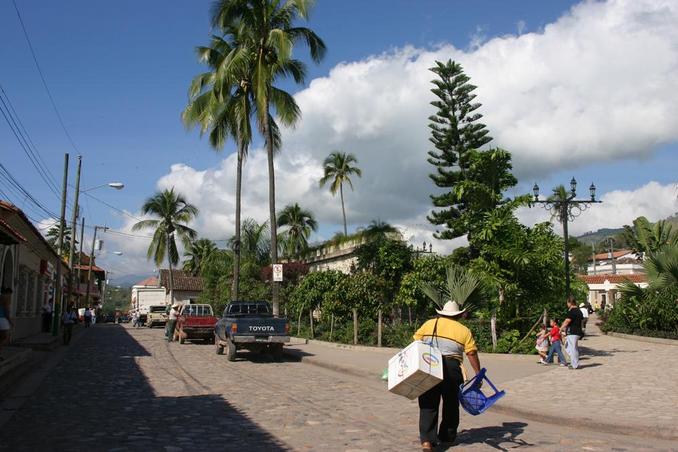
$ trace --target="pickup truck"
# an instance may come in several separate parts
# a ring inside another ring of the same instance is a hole
[[[213,313],[212,306],[205,304],[185,304],[181,306],[177,320],[177,324],[175,332],[175,337],[181,345],[187,340],[191,340],[200,339],[208,343],[213,341],[214,336],[213,334],[215,325],[218,319]]]
[[[237,350],[246,349],[255,352],[270,352],[276,361],[282,360],[283,350],[283,344],[289,341],[289,324],[286,318],[279,318],[273,317],[270,305],[264,301],[236,301],[227,305],[224,311],[223,316],[216,324],[214,331],[215,336],[216,354],[223,355],[225,349],[228,361],[235,361]]]
[[[168,317],[167,310],[167,306],[163,305],[154,305],[149,307],[145,325],[151,328],[157,325],[163,326],[166,324]]]

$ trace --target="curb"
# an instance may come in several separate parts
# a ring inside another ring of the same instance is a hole
[[[568,417],[561,415],[554,415],[531,411],[520,408],[503,405],[500,401],[491,408],[499,413],[516,416],[530,420],[556,425],[565,425],[577,427],[597,432],[601,432],[628,436],[645,437],[649,436],[665,440],[678,440],[678,429],[666,426],[639,426],[636,424],[628,424],[624,425],[604,423],[590,418]]]
[[[614,337],[641,342],[673,346],[678,346],[678,340],[675,340],[663,338],[659,338],[644,336],[633,335],[622,333],[612,332],[608,332],[607,335]]]
[[[493,406],[492,410],[502,414],[510,415],[553,425],[567,425],[586,429],[592,431],[630,436],[645,437],[650,436],[665,440],[678,440],[678,428],[663,426],[639,426],[635,424],[629,424],[625,425],[604,423],[593,419],[580,417],[570,417],[561,415],[554,415],[528,410],[518,407],[508,406],[500,402]],[[378,377],[371,373],[356,368],[339,365],[309,356],[304,356],[303,353],[288,349],[284,349],[285,354],[300,362],[311,365],[350,375],[375,381],[380,381]],[[327,344],[333,348],[345,348],[343,347],[333,347],[334,344],[320,341],[314,341],[309,343]]]
[[[322,368],[362,378],[372,379],[370,380],[380,381],[376,376],[369,372],[353,367],[339,365],[309,356],[305,356],[301,353],[284,348],[282,353],[300,362]]]
[[[339,343],[296,337],[291,337],[290,345],[309,344],[318,345],[330,348],[366,352],[373,352],[390,353],[395,354],[402,350],[401,348],[381,347],[357,345]]]

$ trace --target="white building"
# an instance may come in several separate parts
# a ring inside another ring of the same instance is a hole
[[[647,276],[643,273],[631,273],[627,274],[609,274],[579,275],[578,277],[587,284],[589,290],[588,301],[596,310],[603,307],[611,307],[620,295],[618,289],[621,284],[625,282],[630,282],[642,288],[646,288],[648,284]]]
[[[591,257],[588,261],[587,274],[590,275],[615,274],[637,274],[646,273],[642,264],[643,259],[641,255],[630,250],[619,250],[612,253],[601,253]]]

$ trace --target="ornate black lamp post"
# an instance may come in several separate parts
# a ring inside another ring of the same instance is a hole
[[[570,274],[568,222],[572,221],[593,204],[603,202],[595,199],[596,186],[592,183],[589,188],[590,199],[576,199],[576,192],[577,182],[573,177],[570,183],[570,192],[563,198],[556,193],[552,196],[545,200],[539,200],[539,186],[535,183],[533,187],[533,191],[534,199],[531,203],[540,204],[561,222],[563,228],[564,244],[564,263],[566,287],[566,297],[570,296]]]

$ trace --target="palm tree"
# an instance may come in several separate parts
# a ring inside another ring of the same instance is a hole
[[[185,247],[190,246],[190,241],[196,238],[196,231],[186,225],[198,215],[198,209],[193,205],[188,203],[182,195],[175,192],[173,188],[156,194],[146,200],[141,209],[143,214],[153,216],[158,218],[142,220],[133,225],[132,230],[137,231],[145,229],[156,229],[146,254],[149,260],[153,259],[158,267],[167,256],[169,271],[169,288],[170,302],[173,302],[173,266],[179,262],[179,256],[175,239],[175,233],[182,241]]]
[[[399,233],[398,229],[388,223],[384,222],[381,220],[372,220],[369,226],[362,231],[361,232],[362,237],[368,242],[373,241],[379,241],[387,238],[389,234]]]
[[[318,224],[313,215],[309,210],[302,209],[297,202],[286,206],[278,215],[278,225],[287,229],[282,233],[285,251],[288,256],[292,256],[298,259],[300,255],[308,246],[308,240],[312,232],[317,230]]]
[[[331,181],[330,187],[330,191],[334,196],[339,189],[340,194],[342,210],[344,231],[344,235],[347,235],[347,225],[344,201],[343,188],[343,184],[347,182],[353,191],[352,182],[350,178],[351,175],[362,176],[361,170],[356,166],[351,164],[357,164],[357,159],[353,154],[334,151],[325,159],[323,164],[324,168],[324,176],[319,180],[320,187]]]
[[[267,222],[259,224],[253,218],[247,218],[242,222],[241,233],[241,250],[243,258],[254,262],[260,266],[267,265],[270,254],[270,240],[267,236],[268,232],[268,226]],[[233,246],[236,237],[229,239],[229,245]]]
[[[183,270],[190,273],[194,276],[199,275],[204,265],[217,248],[212,240],[206,239],[201,239],[191,242],[184,252],[186,258],[183,263]]]
[[[456,265],[451,265],[447,270],[447,276],[446,285],[441,292],[433,285],[425,282],[420,284],[420,287],[424,293],[436,303],[441,309],[447,301],[456,301],[462,309],[465,305],[467,308],[471,307],[477,295],[481,286],[481,280],[475,274]]]
[[[52,247],[56,252],[57,250],[58,238],[60,229],[58,223],[49,228],[46,237],[47,241]],[[64,228],[63,236],[62,257],[68,257],[70,253],[71,241],[71,231],[70,227],[66,226]],[[76,239],[75,244],[77,246],[79,242]]]
[[[222,31],[237,30],[239,38],[239,48],[251,59],[248,65],[253,96],[256,106],[256,114],[261,132],[264,137],[267,151],[269,182],[269,217],[271,237],[271,263],[277,263],[277,231],[275,201],[275,183],[273,159],[276,146],[271,114],[271,106],[282,124],[289,126],[295,124],[301,114],[292,95],[272,85],[277,78],[291,76],[297,84],[303,84],[305,76],[305,66],[303,62],[292,58],[293,47],[300,41],[304,41],[309,48],[311,57],[316,63],[321,60],[325,52],[325,44],[311,29],[294,25],[298,19],[307,19],[313,0],[218,0],[213,4],[211,17],[213,26]],[[273,314],[279,314],[278,284],[272,280]]]
[[[672,231],[672,225],[665,221],[659,221],[653,225],[644,217],[642,216],[635,219],[632,227],[625,224],[624,229],[622,234],[626,242],[630,244],[633,251],[642,255],[655,253],[665,245],[678,243],[678,231]]]

